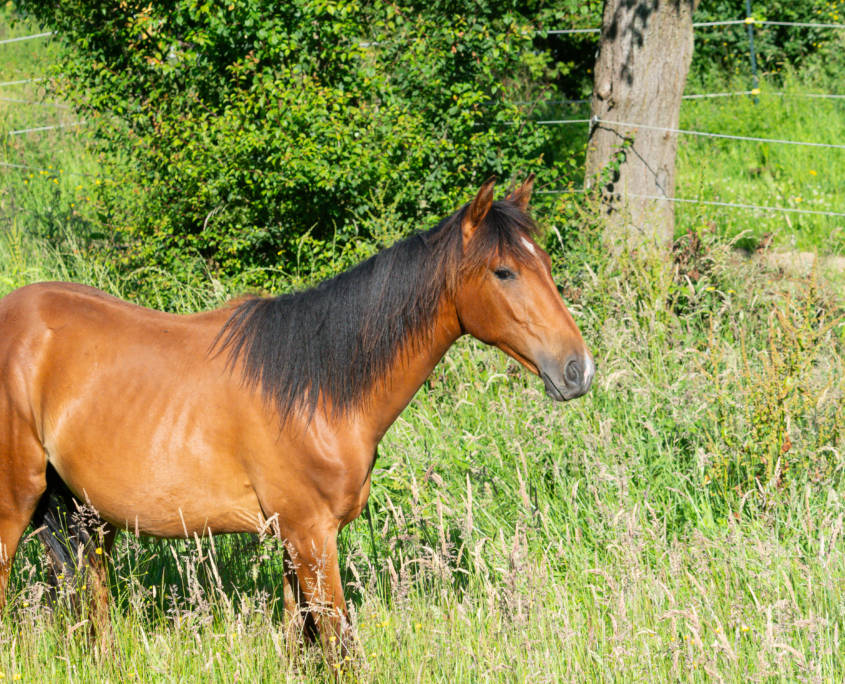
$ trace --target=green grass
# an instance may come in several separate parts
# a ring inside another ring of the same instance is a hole
[[[91,234],[107,229],[108,212],[98,204],[98,188],[102,182],[94,144],[86,135],[84,127],[73,127],[11,135],[12,131],[78,122],[85,119],[69,109],[54,104],[62,104],[48,94],[43,81],[0,88],[0,146],[0,162],[33,168],[26,169],[0,167],[0,226],[8,227],[13,223],[21,230],[57,242],[68,229],[86,240]],[[35,39],[29,41],[0,45],[0,83],[47,76],[53,49],[49,39]],[[9,9],[0,10],[0,39],[29,35],[42,32],[37,25],[22,22],[11,29]]]
[[[743,496],[719,491],[718,458],[743,431],[742,407],[757,388],[742,372],[741,330],[752,370],[764,366],[768,334],[778,334],[771,312],[800,310],[811,283],[783,278],[757,264],[738,264],[718,240],[700,260],[704,273],[681,310],[665,306],[679,278],[657,274],[646,264],[597,256],[587,239],[582,251],[556,264],[555,271],[581,290],[573,311],[596,356],[600,374],[589,396],[562,406],[543,398],[539,381],[516,370],[502,355],[468,339],[458,343],[384,440],[371,499],[376,548],[363,518],[342,535],[343,563],[361,647],[350,681],[750,681],[842,681],[845,671],[845,556],[841,432],[830,442],[836,453],[822,452],[813,445],[820,414],[813,406],[791,417],[790,475],[739,488]],[[206,541],[201,556],[193,543],[136,542],[124,533],[115,553],[113,643],[107,656],[88,640],[81,616],[47,608],[38,544],[28,541],[16,564],[10,609],[0,626],[0,671],[36,681],[124,681],[130,671],[138,681],[331,681],[317,654],[291,660],[281,637],[279,556],[272,543],[256,547],[248,537],[217,538],[215,560],[222,582],[215,581]],[[33,280],[68,276],[122,293],[120,279],[24,234],[0,242],[1,292]],[[828,400],[842,408],[841,324],[820,341],[814,373],[800,380],[804,392],[828,388]],[[711,321],[722,347],[722,390],[707,377]],[[186,292],[184,312],[216,302],[218,295],[210,283],[207,292]],[[729,399],[738,424],[714,421],[712,413]],[[838,307],[834,295],[823,294],[821,310]]]
[[[585,222],[568,253],[555,257],[554,270],[600,369],[591,393],[576,402],[556,405],[542,395],[542,385],[498,353],[468,339],[457,343],[384,439],[375,472],[370,504],[374,536],[363,516],[341,538],[343,570],[360,645],[347,681],[382,682],[677,682],[840,682],[845,680],[845,525],[842,282],[795,279],[735,256],[724,237],[775,231],[782,244],[837,250],[838,223],[731,211],[679,209],[679,231],[713,221],[713,229],[699,230],[703,245],[685,242],[674,266],[605,254],[597,237],[601,227]],[[318,653],[289,657],[281,632],[279,544],[241,535],[202,542],[137,540],[124,533],[114,551],[112,635],[108,653],[88,638],[84,615],[48,607],[40,546],[29,539],[16,560],[8,610],[0,621],[0,671],[6,680],[49,682],[333,681]],[[84,282],[155,307],[185,313],[220,305],[236,286],[212,280],[190,288],[173,279],[166,294],[133,287],[142,274],[117,273],[90,247],[109,214],[98,202],[96,179],[69,172],[98,174],[95,148],[82,134],[54,133],[8,139],[5,131],[46,122],[44,109],[0,103],[3,161],[54,167],[46,174],[0,171],[0,296],[30,282],[55,279]],[[835,172],[839,152],[693,141],[680,147],[678,195],[747,202],[845,210]],[[841,104],[763,96],[756,107],[741,98],[684,104],[682,128],[828,142],[843,141]],[[0,81],[36,74],[47,45],[33,41],[0,63]],[[786,89],[803,87],[796,76]]]
[[[679,197],[743,204],[771,206],[845,214],[845,196],[839,171],[845,162],[845,149],[826,148],[681,136],[678,161],[679,176],[677,193]],[[808,94],[838,93],[838,83],[826,88],[806,81],[793,73],[781,78],[782,84],[762,82],[758,105],[748,96],[685,101],[682,108],[681,129],[770,139],[810,142],[825,145],[842,145],[845,140],[845,100],[807,98]],[[692,206],[678,207],[678,226],[680,230],[701,220],[715,223],[724,235],[733,237],[748,230],[755,238],[766,232],[774,233],[779,243],[787,247],[826,253],[842,253],[845,218]],[[726,84],[726,90],[748,90],[748,85],[738,81]]]
[[[824,148],[709,138],[680,134],[677,162],[676,198],[831,212],[845,214],[845,196],[839,171],[845,162],[845,149]],[[790,72],[761,82],[761,94],[756,105],[748,95],[683,101],[679,129],[750,137],[838,145],[845,141],[845,100],[829,100],[805,97],[812,94],[841,93],[840,80],[823,80]],[[843,249],[845,218],[702,205],[676,204],[676,237],[685,234],[688,229],[710,223],[725,238],[745,237],[741,246],[752,247],[766,234],[772,234],[780,247],[839,255]],[[556,126],[553,148],[557,158],[573,155],[582,165],[587,136],[588,124]],[[699,84],[688,84],[687,94],[748,91],[748,79],[720,80]],[[551,106],[537,116],[548,120],[589,118],[589,104]],[[576,177],[576,187],[582,180]]]

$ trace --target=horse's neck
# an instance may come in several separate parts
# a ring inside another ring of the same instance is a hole
[[[448,350],[461,335],[461,328],[453,302],[444,301],[441,306],[430,337],[426,341],[409,346],[408,350],[401,352],[390,368],[384,383],[378,383],[371,401],[366,402],[366,408],[362,417],[366,424],[367,431],[371,433],[376,442],[380,441],[387,430],[398,417]]]

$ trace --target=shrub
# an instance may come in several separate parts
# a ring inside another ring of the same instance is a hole
[[[738,339],[740,355],[729,354],[727,339],[734,335],[712,331],[705,353],[703,367],[711,384],[712,398],[706,427],[707,447],[712,459],[707,479],[723,494],[733,490],[740,495],[768,484],[779,488],[790,482],[819,484],[840,477],[843,464],[840,454],[845,428],[842,373],[842,317],[822,295],[814,274],[798,281],[795,293],[784,292],[768,307],[755,331],[747,320],[732,321],[713,319],[713,327],[730,325]]]
[[[58,33],[65,46],[54,68],[61,90],[93,121],[111,181],[102,186],[101,202],[129,249],[119,253],[126,264],[158,265],[190,278],[200,256],[212,273],[243,274],[254,285],[272,286],[274,267],[292,270],[303,239],[343,248],[361,237],[369,237],[374,192],[387,199],[403,231],[424,226],[453,208],[490,174],[521,174],[538,165],[547,129],[523,125],[526,116],[502,80],[547,59],[530,51],[535,29],[513,3],[454,1],[397,4],[303,0],[281,3],[264,0],[177,0],[170,2],[80,0],[22,1],[20,5]]]

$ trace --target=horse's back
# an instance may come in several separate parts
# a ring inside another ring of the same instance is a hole
[[[201,357],[213,341],[214,328],[203,333],[204,326],[187,324],[186,318],[151,310],[122,300],[95,288],[74,283],[44,282],[20,288],[0,300],[0,372],[5,386],[26,392],[26,401],[36,413],[50,400],[49,392],[60,386],[67,387],[107,373],[117,373],[123,380],[134,367],[147,367],[151,357],[165,358],[177,355],[182,363]]]
[[[119,524],[133,524],[139,516],[141,530],[164,537],[182,533],[181,515],[194,520],[209,514],[221,531],[254,516],[257,508],[237,456],[242,424],[261,422],[255,411],[249,412],[250,400],[238,401],[238,383],[225,368],[225,358],[216,357],[210,349],[229,312],[225,310],[185,316],[152,311],[86,286],[67,283],[42,283],[21,288],[0,301],[0,442],[18,442],[20,434],[29,432],[41,447],[43,456],[77,496],[88,497],[105,518]],[[237,520],[230,521],[227,506]]]

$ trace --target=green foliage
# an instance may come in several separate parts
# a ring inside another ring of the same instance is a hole
[[[726,364],[724,340],[712,330],[703,363],[715,394],[706,430],[709,435],[707,447],[712,459],[708,477],[724,496],[733,488],[741,494],[756,489],[759,483],[781,487],[793,481],[818,483],[841,477],[841,458],[837,451],[845,431],[845,405],[843,401],[842,318],[821,295],[815,273],[797,283],[797,293],[786,292],[772,303],[758,334],[749,340],[748,323],[737,323],[742,358]]]
[[[374,534],[364,516],[344,530],[340,542],[344,580],[362,649],[354,654],[359,681],[420,682],[532,681],[539,669],[553,681],[694,681],[766,679],[798,680],[807,670],[833,682],[843,681],[845,659],[840,639],[845,628],[843,434],[817,431],[818,418],[842,413],[841,329],[830,281],[792,281],[761,261],[741,262],[715,233],[705,229],[679,243],[672,270],[630,253],[610,254],[590,205],[561,207],[555,215],[572,223],[551,266],[599,367],[591,393],[576,401],[558,405],[543,396],[541,383],[498,352],[470,339],[459,340],[385,437],[375,466],[370,501]],[[122,534],[113,555],[114,620],[106,658],[82,627],[84,618],[50,598],[37,539],[26,541],[12,574],[10,610],[0,619],[0,648],[0,671],[9,679],[94,682],[124,680],[155,681],[172,673],[184,681],[335,681],[318,654],[287,650],[281,617],[282,565],[278,544],[258,544],[247,536],[163,542]],[[32,280],[73,277],[125,295],[129,283],[70,250],[63,252],[19,231],[0,241],[0,294]],[[713,431],[720,425],[749,440],[748,415],[755,416],[759,454],[767,454],[771,437],[786,426],[792,441],[778,479],[756,464],[762,494],[716,485],[712,442],[729,449]],[[198,289],[174,280],[174,310],[183,314],[218,304],[228,293],[213,281]],[[788,423],[767,386],[773,340],[780,359],[774,387],[787,388]],[[718,340],[720,385],[712,380],[706,352]],[[817,457],[837,459],[835,472],[813,470]],[[56,593],[65,599],[73,587],[63,582]],[[727,419],[708,419],[721,405]],[[311,262],[300,260],[303,279]],[[141,302],[158,306],[155,295]]]
[[[213,273],[252,273],[252,282],[269,287],[274,281],[270,268],[290,269],[303,236],[344,245],[360,237],[372,237],[368,221],[373,191],[388,196],[404,231],[425,226],[466,199],[468,191],[494,172],[505,178],[537,166],[546,130],[523,126],[525,116],[502,83],[505,74],[519,70],[536,31],[513,3],[459,1],[394,5],[306,0],[282,4],[268,0],[160,3],[76,0],[69,2],[21,2],[22,7],[59,32],[65,47],[53,70],[64,85],[60,91],[87,114],[104,146],[107,176],[100,196],[110,221],[130,248],[123,258],[129,263],[157,264],[192,278],[187,259],[198,255]]]
[[[804,65],[808,62],[835,60],[841,69],[841,60],[836,57],[841,54],[842,32],[838,29],[764,25],[754,27],[754,42],[759,72],[777,73],[789,66]],[[747,25],[737,25],[696,28],[695,50],[691,69],[691,78],[717,73],[750,73],[751,67]],[[753,19],[782,22],[824,24],[845,24],[845,6],[841,2],[822,0],[753,0],[751,6]],[[732,0],[718,0],[714,2],[701,2],[694,16],[694,22],[745,20],[745,3]]]

